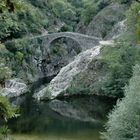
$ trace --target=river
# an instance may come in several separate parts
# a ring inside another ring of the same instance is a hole
[[[34,100],[30,98],[30,96],[25,99],[21,106],[21,116],[18,118],[10,121],[10,129],[12,130],[12,134],[11,137],[15,140],[100,140],[100,132],[104,131],[104,127],[103,127],[105,123],[107,114],[112,107],[111,107],[115,100],[107,97],[89,96],[75,96],[67,98],[60,99],[54,100],[52,105],[52,101],[37,102]]]

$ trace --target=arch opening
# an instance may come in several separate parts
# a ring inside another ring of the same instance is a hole
[[[53,48],[58,47],[66,49],[68,52],[69,54],[72,49],[77,53],[75,54],[77,54],[81,52],[82,50],[80,43],[76,40],[70,37],[58,37],[56,38],[51,41],[50,40],[49,47],[47,47],[51,50]]]
[[[57,75],[61,68],[65,66],[74,59],[75,56],[79,54],[82,50],[80,43],[74,39],[69,37],[64,37],[60,36],[62,37],[58,37],[51,40],[46,49],[46,57],[42,63],[42,68],[41,68],[44,74],[45,75],[49,75],[49,76],[53,74],[53,75]]]

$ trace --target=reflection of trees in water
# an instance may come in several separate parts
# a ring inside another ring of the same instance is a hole
[[[16,132],[21,132],[28,133],[32,132],[47,133],[45,132],[54,133],[58,133],[56,134],[62,133],[60,134],[69,133],[75,133],[76,131],[90,129],[96,129],[94,130],[100,129],[103,127],[102,123],[98,124],[98,122],[95,126],[95,123],[88,122],[84,122],[69,118],[61,116],[59,113],[55,112],[50,109],[49,104],[50,101],[44,102],[39,103],[33,100],[32,100],[29,96],[21,107],[21,113],[22,111],[21,117],[20,117],[16,120],[11,121],[11,128]],[[87,111],[87,110],[93,114],[91,114],[92,116],[96,115],[100,116],[101,113],[103,113],[102,116],[105,116],[105,112],[107,114],[108,111],[110,107],[109,108],[108,102],[113,102],[112,99],[107,99],[103,97],[99,98],[98,97],[86,96],[82,97],[78,96],[80,97],[73,97],[66,99],[61,99],[62,101],[67,102],[72,105],[77,109],[83,108],[83,110]],[[101,110],[98,108],[102,108],[102,110]],[[95,108],[96,106],[96,110]]]

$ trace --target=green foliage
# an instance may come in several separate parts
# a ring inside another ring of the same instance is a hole
[[[1,128],[0,126],[0,139],[4,140],[4,138],[7,138],[9,133],[10,133],[10,129],[6,126],[2,126]]]
[[[4,85],[5,81],[11,77],[12,73],[11,69],[6,65],[6,59],[8,62],[8,52],[5,47],[4,45],[0,44],[0,84],[3,85]]]
[[[23,53],[22,53],[18,51],[16,53],[16,57],[15,55],[16,59],[20,62],[18,63],[22,63],[24,57]]]
[[[83,7],[83,0],[68,0],[69,4],[70,2],[74,7],[79,8]]]
[[[72,27],[73,29],[74,27],[74,26],[76,23],[76,19],[77,19],[76,15],[76,11],[75,7],[70,4],[70,3],[65,0],[53,0],[49,1],[50,6],[55,17],[59,18],[60,19],[68,25]]]
[[[130,4],[135,0],[112,0],[113,2],[117,2],[121,4]]]
[[[140,109],[140,70],[140,66],[138,65],[137,64],[134,68],[134,74],[129,83],[129,86],[126,87],[125,92],[125,98],[124,98],[120,101],[119,101],[114,109],[109,115],[109,120],[106,126],[107,133],[103,133],[103,135],[104,139],[109,140],[126,140],[130,139],[133,140],[137,140],[138,138],[139,133]]]
[[[70,17],[71,18],[74,18],[75,14],[75,11],[73,10],[75,10],[73,6],[65,0],[55,0],[53,1],[54,0],[50,1],[50,5],[52,6],[52,10],[56,16],[60,18],[65,18],[63,19],[68,18],[69,18]],[[67,15],[64,13],[67,13],[73,14],[71,16],[71,17],[69,15],[70,14],[68,14],[68,16],[67,18]]]
[[[31,33],[41,33],[43,28],[47,25],[48,21],[44,17],[46,16],[38,10],[38,9],[34,7],[30,4],[26,2],[20,2],[19,0],[18,4],[19,2],[22,6],[22,10],[16,10],[15,8],[14,12],[5,11],[1,13],[0,20],[0,40],[4,41],[10,38],[18,38],[24,35]]]
[[[0,118],[5,120],[6,121],[11,118],[14,117],[18,116],[14,113],[17,111],[17,108],[11,106],[11,105],[7,99],[5,97],[1,96],[1,92],[0,95]]]
[[[84,24],[89,24],[89,23],[92,19],[94,16],[95,15],[102,9],[109,4],[109,1],[99,0],[100,1],[94,0],[83,0],[83,7],[81,16],[82,20],[86,23]]]
[[[80,18],[81,9],[84,7],[82,6],[83,2],[82,0],[78,1],[64,0],[47,0],[49,1],[43,0],[27,0],[27,2],[29,2],[35,7],[39,9],[45,18],[46,17],[48,20],[48,24],[44,27],[50,32],[54,32],[61,31],[61,26],[63,27],[64,26],[68,27],[67,30],[68,31],[72,31],[74,30],[77,23],[79,22]],[[63,24],[61,25],[60,24],[61,22]],[[54,29],[57,28],[58,28],[58,30]]]
[[[32,64],[26,64],[26,60],[27,62],[28,60],[35,50],[30,43],[31,43],[31,40],[27,38],[23,38],[21,39],[16,39],[11,41],[7,41],[5,44],[7,49],[9,50],[8,57],[11,61],[11,62],[7,64],[11,67],[11,68],[14,73],[14,74],[22,76],[21,72],[22,73],[23,71],[26,72],[27,68],[28,69],[27,67],[29,67],[30,69],[31,65]],[[25,73],[23,75],[24,75],[25,78]]]
[[[0,17],[0,29],[1,27],[0,32],[0,40],[2,40],[9,37],[12,33],[17,32],[19,28],[18,27],[18,23],[16,22],[17,18],[15,14],[7,12],[3,13]]]
[[[63,12],[68,8],[65,2],[66,1],[61,0],[59,1],[55,0],[57,1],[51,1],[52,9],[53,11],[57,17],[61,17],[62,14],[63,16]]]
[[[0,0],[0,11],[3,12],[7,11],[12,12],[14,12],[16,10],[22,10],[26,7],[24,7],[24,2],[21,0],[9,0],[9,2],[6,0]]]
[[[101,95],[101,94],[109,96],[114,96],[118,98],[123,97],[124,95],[124,88],[127,83],[128,85],[128,82],[132,75],[133,71],[133,67],[136,63],[140,61],[140,50],[139,48],[135,48],[132,46],[128,44],[124,43],[119,43],[111,47],[109,46],[105,46],[101,51],[100,57],[90,63],[87,70],[77,75],[73,80],[70,87],[67,89],[66,93],[69,94],[96,94]]]
[[[132,74],[132,67],[137,63],[135,62],[139,61],[140,50],[136,48],[135,49],[128,44],[123,43],[121,44],[114,45],[117,47],[111,48],[105,48],[102,53],[103,57],[102,59],[107,63],[109,69],[109,73],[107,79],[104,81],[102,89],[103,93],[110,95],[114,95],[118,97],[122,97],[123,95],[123,88],[128,82],[129,78],[131,78]]]
[[[96,4],[94,0],[91,0],[93,1],[88,0],[86,1],[85,1],[84,5],[84,9],[82,13],[82,18],[86,24],[88,24],[96,13],[97,13],[97,2]]]
[[[132,37],[130,37],[133,42],[140,43],[140,4],[138,3],[134,3],[134,5],[133,3],[127,13],[127,23],[129,28],[128,28],[131,33],[130,36]]]
[[[5,121],[5,122],[9,121],[7,120],[14,117],[17,117],[18,116],[17,111],[18,113],[18,108],[12,106],[11,104],[5,96],[4,98],[1,94],[2,94],[2,91],[0,91],[0,120],[1,122]],[[8,135],[10,131],[7,125],[6,127],[3,122],[3,125],[4,126],[0,126],[0,139],[7,138]]]
[[[63,49],[59,43],[55,43],[53,47],[50,51],[50,55],[54,57],[57,56],[61,56],[59,57],[63,56],[66,51],[64,48]]]
[[[12,73],[12,70],[11,72],[10,68],[7,67],[4,63],[0,61],[0,84],[3,85],[4,85],[5,81],[11,77]]]
[[[15,54],[19,51],[19,52],[23,52],[26,48],[30,48],[28,47],[29,43],[29,39],[25,38],[20,38],[22,39],[15,39],[11,41],[11,40],[6,42],[5,45],[7,49],[11,52]]]
[[[6,45],[0,44],[0,58],[3,59],[1,58],[6,58],[8,54],[8,51],[5,46]]]
[[[73,27],[69,25],[65,25],[61,28],[61,32],[66,32],[68,31],[72,32],[73,31]]]

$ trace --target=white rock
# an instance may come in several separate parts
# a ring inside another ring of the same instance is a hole
[[[83,71],[87,68],[88,64],[100,53],[101,44],[100,46],[97,46],[91,49],[89,49],[80,53],[80,54],[76,56],[74,60],[67,65],[61,69],[57,76],[52,80],[48,86],[39,92],[35,94],[34,95],[33,97],[39,100],[41,98],[46,94],[47,94],[47,90],[48,91],[51,93],[51,97],[49,98],[54,98],[60,94],[60,93],[64,91],[69,87],[71,82],[72,82],[74,76]]]
[[[16,97],[18,97],[22,95],[28,91],[27,85],[20,79],[14,78],[16,79],[12,79],[7,81],[6,80],[5,87],[3,90],[3,96],[5,96],[9,98]]]

